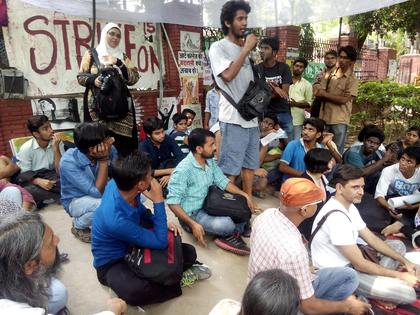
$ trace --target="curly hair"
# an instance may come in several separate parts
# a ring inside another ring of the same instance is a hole
[[[222,8],[220,17],[222,32],[223,30],[224,35],[228,35],[229,29],[225,24],[225,22],[232,23],[235,17],[238,10],[243,10],[248,14],[251,10],[251,8],[248,2],[241,0],[232,0],[225,3]]]

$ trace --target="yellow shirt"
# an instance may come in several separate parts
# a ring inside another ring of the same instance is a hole
[[[289,88],[289,98],[297,102],[306,102],[311,104],[313,95],[312,86],[306,79],[302,78],[298,82],[291,84]],[[296,126],[303,125],[304,119],[305,119],[304,112],[304,108],[295,107],[291,107],[291,112],[293,120],[293,125]]]
[[[321,81],[321,88],[325,90],[330,94],[339,96],[343,96],[349,94],[354,97],[356,97],[358,92],[358,79],[354,75],[352,69],[348,69],[344,74],[339,67],[331,73],[330,80],[327,74]],[[324,120],[328,124],[349,124],[352,110],[352,99],[344,104],[340,105],[326,100],[321,106],[320,114],[320,118]],[[329,79],[330,81],[327,90],[327,83]]]

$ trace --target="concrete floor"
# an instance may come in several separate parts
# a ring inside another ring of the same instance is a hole
[[[179,297],[164,303],[146,306],[144,310],[130,306],[127,314],[139,314],[162,315],[171,314],[206,315],[218,301],[224,298],[229,298],[240,300],[246,285],[248,258],[235,255],[222,250],[215,246],[210,237],[207,237],[208,248],[201,248],[190,234],[183,232],[183,242],[195,245],[197,250],[198,260],[206,264],[212,269],[213,275],[210,279],[202,281],[183,289],[183,295]],[[59,249],[69,254],[70,262],[63,264],[59,277],[68,289],[69,296],[68,307],[72,315],[88,315],[105,309],[107,299],[116,296],[110,289],[101,285],[98,281],[92,263],[93,259],[90,248],[90,244],[83,243],[75,238],[70,232],[71,224],[71,219],[60,205],[51,205],[40,211],[46,223],[50,225],[60,240]],[[263,199],[255,198],[259,208],[264,210],[271,207],[278,207],[278,200],[270,195]],[[167,210],[169,220],[174,220],[173,213]],[[250,239],[245,239],[248,243]]]

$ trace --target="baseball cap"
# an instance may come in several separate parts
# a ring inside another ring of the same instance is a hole
[[[280,190],[280,198],[282,203],[287,206],[294,207],[303,207],[308,205],[320,203],[325,196],[324,191],[314,184],[311,180],[303,178],[290,178],[283,183]]]

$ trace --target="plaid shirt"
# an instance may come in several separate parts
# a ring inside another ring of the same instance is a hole
[[[249,281],[259,272],[271,269],[280,269],[292,276],[297,280],[300,290],[301,299],[307,299],[314,295],[314,290],[312,284],[313,276],[310,271],[308,253],[302,241],[301,235],[295,225],[291,222],[276,208],[268,209],[254,220],[251,238],[251,252],[249,261],[248,276]]]
[[[220,189],[224,190],[228,184],[229,180],[217,165],[214,159],[208,159],[205,166],[200,166],[191,151],[178,165],[172,174],[168,186],[168,191],[167,204],[179,204],[188,215],[191,216],[193,212],[202,209],[203,204],[208,192],[209,187],[212,185],[217,185]]]

